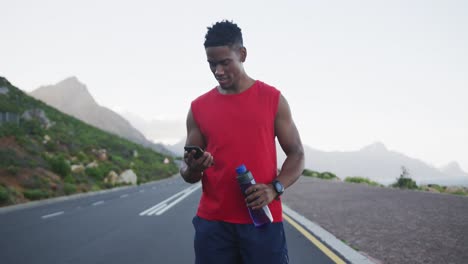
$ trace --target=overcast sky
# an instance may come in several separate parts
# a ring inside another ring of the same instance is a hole
[[[86,85],[99,104],[121,112],[130,112],[148,120],[155,119],[184,120],[191,100],[217,85],[209,70],[203,45],[206,27],[221,19],[234,20],[242,29],[248,53],[245,69],[250,76],[276,86],[288,100],[304,143],[319,150],[355,150],[377,141],[382,142],[389,148],[438,166],[457,160],[464,170],[468,170],[468,1],[345,1],[139,1],[128,1],[0,0],[0,33],[0,74],[22,90],[31,91],[42,85],[54,84],[70,76],[75,76]]]

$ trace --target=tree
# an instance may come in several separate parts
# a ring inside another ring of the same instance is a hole
[[[410,174],[408,170],[405,166],[402,166],[401,169],[402,171],[399,178],[398,178],[396,183],[392,184],[392,188],[393,187],[408,189],[418,189],[416,182],[409,177]]]

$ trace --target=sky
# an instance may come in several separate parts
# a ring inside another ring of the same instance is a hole
[[[382,142],[390,149],[424,161],[434,166],[441,166],[456,160],[464,170],[468,170],[468,1],[441,0],[437,1],[345,1],[273,1],[146,1],[138,0],[128,1],[0,0],[0,33],[0,74],[22,90],[31,91],[43,85],[53,84],[74,75],[85,85],[99,104],[121,113],[128,112],[147,120],[163,120],[184,122],[191,101],[217,84],[209,69],[203,44],[207,27],[222,19],[232,20],[241,27],[248,54],[244,66],[248,75],[278,88],[288,101],[303,143],[313,148],[326,151],[344,151],[357,150],[374,142]]]

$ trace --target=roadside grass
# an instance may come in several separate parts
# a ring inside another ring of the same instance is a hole
[[[422,191],[435,192],[450,194],[464,196],[468,196],[468,189],[467,187],[455,186],[444,186],[436,184],[428,184],[426,185],[422,185],[420,188]]]
[[[340,239],[343,243],[347,245],[356,251],[360,251],[361,250],[357,247],[353,245],[349,242],[347,240],[341,239]]]
[[[330,172],[319,172],[307,169],[304,169],[302,175],[310,177],[318,178],[328,180],[339,179],[336,175]]]
[[[362,184],[366,184],[370,186],[374,186],[390,188],[394,188],[414,190],[424,191],[429,192],[442,193],[463,196],[468,196],[468,187],[456,186],[444,186],[436,184],[430,184],[418,186],[414,180],[410,176],[409,178],[409,173],[406,168],[402,167],[402,173],[399,178],[398,177],[394,183],[387,186],[363,177],[358,176],[346,177],[343,182]],[[341,181],[341,179],[334,174],[330,172],[320,172],[308,169],[304,169],[302,175],[315,178],[329,180],[336,180]]]
[[[347,182],[351,183],[366,184],[372,186],[377,186],[384,187],[384,185],[378,183],[367,178],[354,176],[355,177],[346,177],[344,181]]]

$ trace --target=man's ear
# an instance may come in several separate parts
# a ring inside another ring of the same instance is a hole
[[[247,51],[245,47],[240,47],[239,51],[240,53],[240,60],[243,64],[245,62],[247,55]]]

